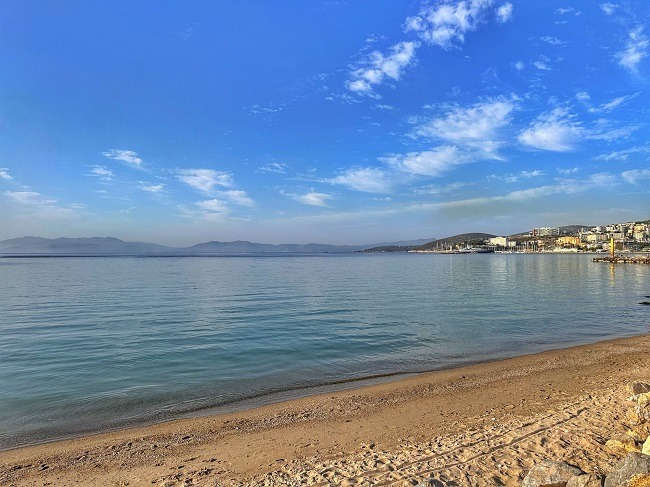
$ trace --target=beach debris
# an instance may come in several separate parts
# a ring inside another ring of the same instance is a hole
[[[643,382],[631,382],[626,386],[627,392],[633,395],[636,395],[650,392],[650,384]]]
[[[565,462],[545,459],[531,469],[522,482],[522,487],[562,487],[566,485],[569,480],[584,473],[578,468],[572,466]]]
[[[629,435],[625,434],[618,434],[607,441],[605,445],[607,448],[615,453],[624,452],[626,453],[631,452],[640,452],[641,450],[637,445],[636,440]]]
[[[650,481],[650,456],[639,453],[630,453],[620,461],[619,461],[612,472],[606,477],[604,487],[629,487],[633,485],[641,486],[650,484],[639,483],[646,477]],[[634,479],[635,484],[630,483]]]
[[[591,474],[583,474],[572,477],[567,483],[565,487],[603,487],[604,478],[603,476]]]

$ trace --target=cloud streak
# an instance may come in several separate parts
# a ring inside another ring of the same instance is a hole
[[[229,187],[233,185],[232,175],[230,173],[218,171],[210,169],[177,169],[175,173],[178,180],[188,185],[197,190],[210,194],[216,186],[223,187]]]
[[[138,155],[135,151],[130,150],[116,149],[110,149],[101,153],[104,156],[110,159],[125,162],[125,163],[134,167],[141,167],[143,161]]]

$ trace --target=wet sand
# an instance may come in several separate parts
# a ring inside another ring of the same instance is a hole
[[[621,456],[603,446],[609,437],[625,431],[626,384],[632,380],[650,381],[650,335],[643,335],[421,375],[372,386],[298,399],[235,413],[188,419],[0,452],[0,485],[116,485],[287,486],[310,485],[414,485],[423,479],[435,478],[461,486],[517,485],[533,464],[544,458],[564,460],[590,473],[607,473]]]

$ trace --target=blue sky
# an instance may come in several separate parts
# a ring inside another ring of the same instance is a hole
[[[110,236],[182,246],[202,241],[243,239],[261,242],[369,243],[450,235],[474,230],[504,235],[546,225],[595,224],[650,218],[649,2],[414,1],[315,1],[129,2],[10,0],[0,3],[0,239],[24,236]]]

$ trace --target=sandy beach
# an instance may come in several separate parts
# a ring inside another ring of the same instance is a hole
[[[188,485],[215,486],[382,485],[407,486],[432,478],[460,486],[518,485],[534,463],[546,458],[564,460],[590,473],[607,473],[622,456],[603,445],[613,434],[625,432],[626,384],[633,380],[650,381],[650,336],[643,335],[421,375],[372,386],[288,401],[236,413],[173,421],[167,423],[0,452],[0,485]]]

